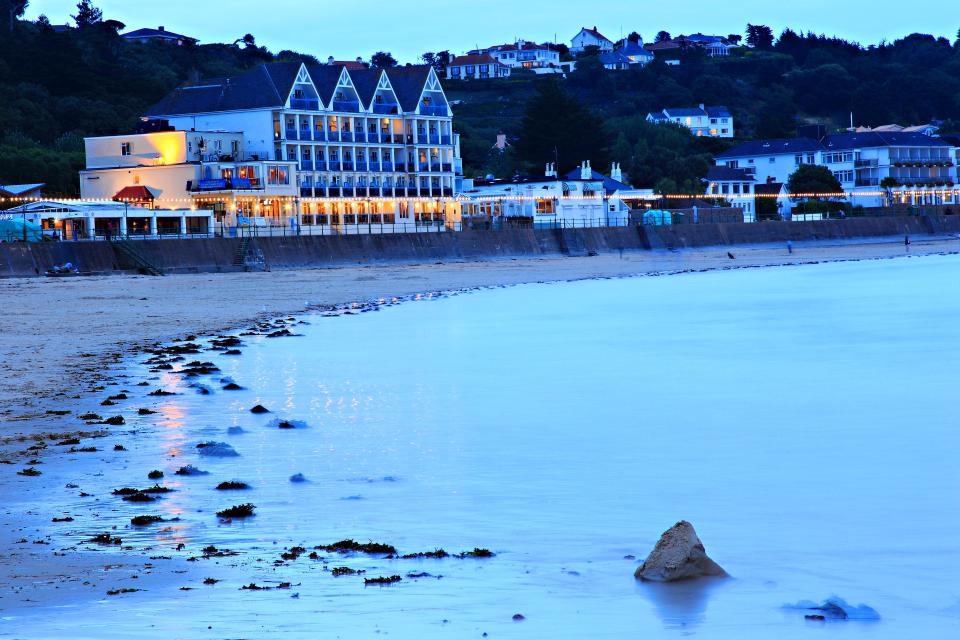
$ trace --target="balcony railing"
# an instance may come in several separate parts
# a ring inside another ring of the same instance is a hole
[[[393,163],[389,161],[382,161],[381,164],[381,170],[384,171],[393,171]]]
[[[316,164],[316,170],[319,171],[326,171],[327,169],[327,163],[324,161],[317,161]]]
[[[354,136],[354,141],[359,142],[365,142],[366,140],[366,136],[365,132],[362,132],[358,131],[353,134]]]
[[[855,168],[874,168],[878,166],[878,159],[860,159],[855,161]]]
[[[347,100],[334,100],[332,104],[333,111],[346,112],[360,112],[359,102]]]
[[[350,171],[354,170],[354,163],[351,161],[344,161],[340,164],[342,164],[341,170],[346,171]]]
[[[430,171],[430,167],[429,163],[421,162],[417,164],[419,171],[424,172]]]
[[[318,100],[313,99],[295,98],[291,98],[291,109],[308,110],[312,110],[314,111],[319,110],[319,104]]]
[[[452,144],[452,140],[450,135],[441,135],[440,138],[440,144],[445,145],[450,145]]]
[[[373,106],[373,112],[379,114],[395,114],[399,113],[399,106],[394,103],[375,103]]]
[[[309,185],[303,185],[300,189],[300,193],[301,197],[312,197],[313,195],[312,187]]]
[[[287,128],[285,131],[285,139],[292,140],[297,140],[297,128]]]
[[[353,139],[353,132],[351,131],[341,131],[340,133],[340,137],[341,141],[352,141]]]
[[[367,171],[368,169],[368,163],[365,161],[357,161],[356,164],[356,170],[359,171]]]
[[[437,116],[444,116],[448,115],[448,110],[447,106],[432,105],[428,105],[420,104],[420,115]]]
[[[314,129],[313,132],[312,137],[314,141],[326,141],[326,134],[325,130],[321,129]]]
[[[301,160],[300,165],[300,171],[314,171],[314,165],[313,161],[309,160]]]
[[[299,136],[300,140],[308,141],[312,139],[312,130],[308,128],[301,128],[299,132]]]
[[[442,163],[439,170],[442,172],[451,172],[452,170],[452,165],[450,164]]]

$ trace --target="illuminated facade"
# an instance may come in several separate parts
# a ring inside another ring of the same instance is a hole
[[[198,205],[215,209],[218,222],[229,224],[296,227],[320,225],[357,232],[387,223],[411,230],[424,225],[442,227],[459,216],[455,195],[462,179],[459,138],[452,130],[452,113],[434,70],[427,65],[388,69],[351,69],[341,65],[309,65],[297,62],[262,64],[239,76],[184,84],[148,110],[145,127],[153,125],[161,131],[87,140],[88,168],[81,176],[82,197],[113,197],[116,186],[143,185],[156,192],[157,207],[171,199],[190,199]]]
[[[734,137],[734,125],[733,116],[727,108],[722,106],[711,107],[701,104],[693,108],[668,108],[661,111],[648,113],[646,121],[656,124],[671,123],[678,124],[687,128],[697,137],[709,137],[730,138]]]

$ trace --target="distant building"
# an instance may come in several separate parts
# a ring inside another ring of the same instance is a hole
[[[461,195],[464,221],[484,220],[497,224],[515,223],[537,227],[621,226],[627,223],[629,210],[621,199],[621,191],[633,191],[631,186],[621,182],[622,176],[618,165],[613,165],[610,177],[595,171],[585,161],[581,167],[559,177],[553,164],[548,164],[543,176],[519,176],[509,179],[479,179],[465,182],[464,191]]]
[[[744,222],[752,222],[756,220],[754,188],[756,184],[755,174],[745,169],[719,165],[709,167],[705,180],[706,184],[706,194],[720,196],[734,207],[743,210]]]
[[[181,46],[187,44],[197,44],[199,40],[192,37],[179,34],[166,30],[164,26],[160,26],[156,29],[148,28],[142,28],[123,34],[122,37],[127,40],[145,42],[149,41],[154,42],[167,42]]]
[[[600,52],[612,51],[614,47],[612,41],[599,32],[595,26],[592,28],[583,27],[571,40],[571,44],[569,48],[572,53],[580,53],[584,51],[589,47],[596,47]]]
[[[505,66],[512,68],[538,69],[560,67],[560,55],[555,46],[549,43],[539,44],[523,40],[518,40],[514,43],[497,45],[469,51],[467,55],[477,55],[488,54]]]
[[[334,66],[346,68],[348,71],[361,70],[369,68],[370,64],[363,61],[362,57],[358,57],[353,60],[335,60],[333,56],[329,56],[326,64],[329,66]]]
[[[779,183],[786,184],[793,173],[804,164],[823,166],[832,172],[853,204],[869,207],[883,205],[887,198],[887,191],[898,202],[918,205],[927,204],[957,204],[960,200],[954,187],[958,181],[957,165],[960,160],[960,148],[953,142],[919,133],[889,132],[846,133],[826,135],[822,128],[808,127],[797,138],[762,140],[746,142],[715,156],[715,163],[725,167],[744,170],[753,175],[756,185]]]
[[[618,50],[603,52],[598,56],[599,61],[603,64],[604,68],[611,70],[622,70],[630,68],[634,64],[629,57],[625,56]]]
[[[702,48],[709,57],[724,57],[729,56],[731,50],[739,46],[729,42],[725,37],[697,33],[687,36],[680,36],[671,39],[645,45],[646,49],[651,52],[678,52],[694,48]]]
[[[617,49],[618,52],[630,60],[631,64],[643,66],[654,60],[655,55],[644,47],[642,40],[633,40],[627,39],[622,46]]]
[[[701,104],[695,107],[666,108],[659,112],[652,112],[648,114],[646,120],[654,124],[671,123],[679,124],[691,130],[696,137],[709,137],[730,138],[734,137],[734,125],[733,116],[727,108],[722,106],[706,106]]]
[[[939,130],[938,126],[931,124],[921,125],[903,126],[896,124],[888,124],[875,127],[868,127],[862,126],[847,130],[856,133],[867,133],[871,132],[884,133],[894,133],[898,132],[911,133],[920,133],[930,136],[935,136]]]
[[[447,65],[446,72],[447,79],[485,79],[509,77],[511,71],[510,67],[502,63],[488,54],[472,54],[456,57]]]

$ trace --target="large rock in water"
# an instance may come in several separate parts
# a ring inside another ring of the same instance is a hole
[[[726,572],[706,554],[704,547],[690,522],[680,521],[663,534],[653,550],[635,573],[635,578],[652,581],[666,582],[710,576],[727,576]]]

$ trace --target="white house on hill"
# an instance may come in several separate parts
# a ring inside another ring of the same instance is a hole
[[[645,120],[655,124],[672,123],[679,124],[688,128],[698,137],[709,137],[730,138],[734,137],[734,127],[733,116],[727,108],[722,106],[707,107],[701,104],[696,107],[666,108],[659,112],[650,112]]]
[[[596,47],[600,52],[612,51],[614,47],[613,41],[606,37],[597,30],[596,25],[592,28],[583,27],[571,40],[571,44],[569,48],[572,53],[579,53],[584,51],[589,47]]]

